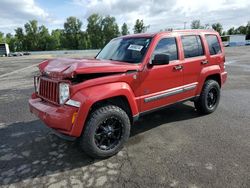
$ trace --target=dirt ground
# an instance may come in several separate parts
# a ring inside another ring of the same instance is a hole
[[[44,124],[28,111],[28,99],[33,90],[33,76],[38,73],[36,65],[44,59],[58,57],[50,54],[18,57],[0,58],[0,187],[143,187],[188,187],[192,188],[205,187],[245,187],[250,188],[250,52],[250,46],[244,47],[234,47],[226,48],[226,68],[229,73],[227,83],[223,89],[220,104],[215,113],[205,116],[198,115],[191,102],[171,106],[166,109],[145,116],[132,127],[130,139],[121,152],[111,158],[103,160],[95,160],[88,157],[78,148],[77,143],[63,141],[51,134]],[[94,51],[83,54],[64,54],[63,57],[77,57],[94,56],[98,51]]]

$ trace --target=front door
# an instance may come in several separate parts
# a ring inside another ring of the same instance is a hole
[[[182,65],[179,60],[179,57],[177,43],[177,39],[174,37],[169,37],[160,39],[152,55],[151,60],[153,59],[155,54],[165,54],[169,55],[170,59],[169,64],[163,65],[148,65],[140,74],[140,86],[139,90],[141,91],[141,95],[139,100],[141,105],[140,111],[143,112],[164,106],[168,104],[173,103],[181,99],[180,92],[180,88],[183,84],[183,73],[182,69],[183,69]]]

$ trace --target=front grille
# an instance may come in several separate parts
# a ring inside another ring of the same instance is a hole
[[[54,103],[59,104],[59,82],[57,81],[52,80],[42,77],[39,78],[38,93],[39,97],[40,97],[45,100]]]

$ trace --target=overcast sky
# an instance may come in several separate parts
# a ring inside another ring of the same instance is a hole
[[[63,24],[67,17],[71,16],[75,16],[83,20],[84,30],[86,26],[86,18],[93,13],[98,13],[102,15],[108,15],[115,16],[120,27],[125,21],[129,26],[131,32],[137,18],[144,20],[145,24],[150,25],[149,32],[155,32],[167,28],[172,28],[179,29],[184,27],[184,23],[185,21],[188,29],[192,20],[197,19],[201,20],[202,24],[218,22],[222,23],[224,29],[228,29],[230,27],[236,27],[240,25],[245,25],[250,19],[250,0],[211,0],[207,1],[201,0],[0,0],[0,31],[5,33],[9,32],[13,33],[15,28],[22,26],[29,20],[35,19],[39,21],[39,24],[44,24],[51,30],[57,28],[62,28]]]

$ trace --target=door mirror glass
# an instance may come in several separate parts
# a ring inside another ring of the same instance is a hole
[[[151,65],[162,65],[169,64],[169,59],[170,59],[169,55],[165,54],[155,54],[154,58],[152,60]]]

